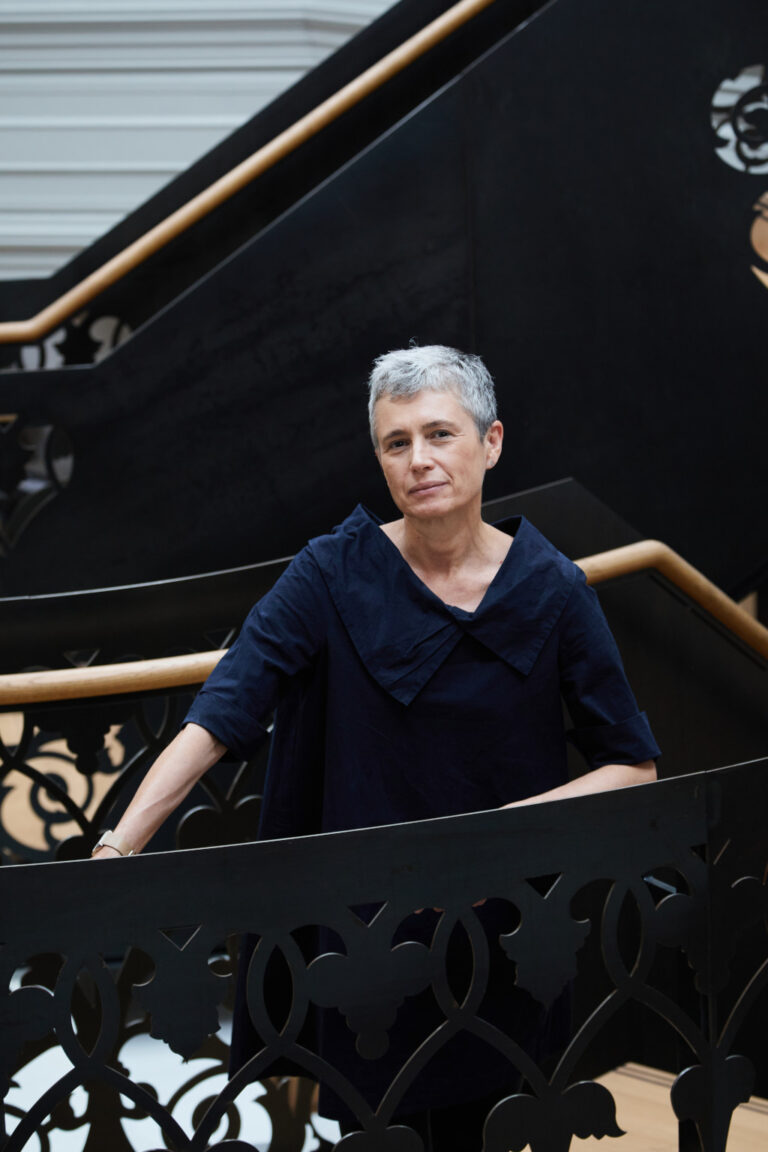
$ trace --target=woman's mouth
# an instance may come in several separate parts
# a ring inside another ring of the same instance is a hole
[[[409,490],[409,494],[425,494],[444,487],[446,482],[442,481],[434,481],[432,482],[423,482],[414,486]]]

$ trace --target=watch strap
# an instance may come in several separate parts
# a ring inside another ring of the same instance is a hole
[[[99,848],[103,846],[112,848],[122,856],[126,857],[134,855],[134,851],[126,841],[111,830],[106,830],[102,835],[94,847],[92,854]]]

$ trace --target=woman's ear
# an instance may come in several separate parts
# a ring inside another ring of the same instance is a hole
[[[503,425],[498,419],[491,424],[485,437],[486,449],[486,468],[489,469],[495,466],[501,453],[503,438]]]

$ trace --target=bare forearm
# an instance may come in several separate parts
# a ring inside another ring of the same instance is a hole
[[[593,770],[577,778],[546,792],[511,803],[503,807],[514,807],[569,798],[654,781],[657,777],[655,761],[647,761],[636,765],[609,764]]]
[[[120,821],[113,831],[137,852],[143,848],[165,820],[181,802],[204,773],[219,760],[226,749],[224,745],[205,729],[195,724],[188,724],[163,751],[147,773]],[[118,855],[112,849],[100,848],[97,856]]]

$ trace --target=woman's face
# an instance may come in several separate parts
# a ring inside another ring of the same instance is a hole
[[[453,392],[424,390],[411,397],[383,397],[377,401],[374,412],[378,448],[376,452],[393,500],[403,515],[424,518],[445,515],[480,503],[484,476],[487,469],[494,465],[500,453],[503,433],[501,422],[495,421],[484,438],[480,439],[475,422],[462,406]]]

